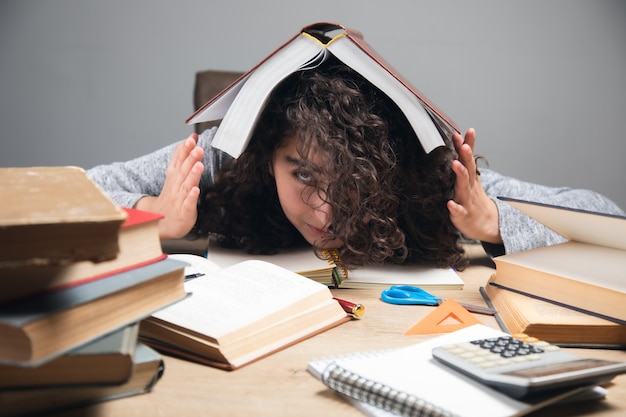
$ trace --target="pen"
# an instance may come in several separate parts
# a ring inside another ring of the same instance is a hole
[[[203,273],[192,273],[190,274],[186,274],[185,277],[184,281],[186,282],[193,279],[206,275]]]
[[[356,304],[348,301],[333,297],[340,305],[344,311],[352,315],[357,318],[359,318],[363,315],[365,311],[365,307],[361,304]]]

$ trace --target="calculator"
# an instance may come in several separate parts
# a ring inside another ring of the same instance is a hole
[[[617,375],[626,373],[626,362],[619,362],[582,357],[566,351],[555,345],[529,337],[514,337],[508,336],[488,338],[436,347],[432,351],[433,357],[440,362],[458,371],[511,397],[519,399],[556,390],[601,384],[609,381]]]

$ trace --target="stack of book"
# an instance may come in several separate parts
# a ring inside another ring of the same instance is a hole
[[[0,168],[0,198],[4,203],[0,208],[0,406],[3,416],[15,416],[79,406],[150,391],[163,372],[163,363],[159,354],[138,341],[139,321],[162,308],[184,298],[184,263],[168,258],[162,251],[158,235],[158,214],[119,208],[88,178],[84,170],[73,167]]]
[[[626,282],[622,277],[622,271],[626,270],[626,217],[591,212],[506,198],[502,199],[568,239],[564,243],[501,256],[494,258],[496,271],[482,291],[484,296],[498,311],[502,327],[512,333],[525,333],[557,345],[626,349]]]

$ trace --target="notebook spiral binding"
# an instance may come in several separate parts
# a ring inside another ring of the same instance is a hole
[[[341,263],[339,258],[339,254],[337,249],[322,249],[321,252],[322,255],[331,266],[334,266],[333,273],[333,283],[335,288],[340,288],[342,281],[348,277],[348,271]]]
[[[322,375],[322,381],[330,388],[342,394],[354,399],[361,401],[397,415],[409,417],[454,417],[455,415],[445,410],[419,398],[391,388],[381,383],[364,378],[343,368],[335,363],[332,363],[327,366]]]

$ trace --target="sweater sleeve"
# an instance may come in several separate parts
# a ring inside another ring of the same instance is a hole
[[[110,164],[93,167],[87,171],[88,176],[106,192],[119,206],[133,208],[138,200],[145,196],[158,196],[162,190],[165,180],[167,168],[173,153],[178,143],[174,143],[151,153],[125,162],[115,162]],[[228,156],[215,148],[211,147],[211,142],[214,136],[216,128],[212,128],[199,135],[198,144],[206,150],[202,161],[205,167],[200,183],[200,187],[214,182],[216,172]]]
[[[500,196],[521,199],[546,204],[616,215],[624,215],[623,211],[613,202],[604,196],[589,190],[560,187],[550,187],[531,183],[504,176],[487,169],[481,169],[481,181],[488,196],[494,200],[498,208],[499,218],[499,226],[503,244],[496,245],[483,242],[483,246],[489,255],[494,256],[522,251],[563,242],[565,238],[506,203],[496,198]]]

